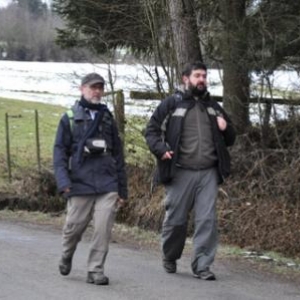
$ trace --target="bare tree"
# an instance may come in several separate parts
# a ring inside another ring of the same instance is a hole
[[[180,75],[182,71],[184,65],[189,62],[198,60],[202,61],[202,57],[198,32],[196,18],[195,9],[195,5],[194,0],[168,0],[170,20],[173,33],[173,44],[175,49],[177,60],[177,66],[178,74]]]
[[[173,45],[173,38],[172,29],[170,25],[170,17],[169,17],[167,4],[165,0],[161,1],[143,0],[141,1],[146,17],[145,24],[148,26],[151,33],[151,40],[153,51],[151,55],[153,59],[155,68],[153,73],[145,65],[145,70],[155,83],[158,92],[162,98],[168,93],[174,89],[174,81],[176,81],[175,71],[176,69],[176,54]],[[161,68],[164,76],[167,80],[168,86],[168,90],[165,89],[162,80],[162,76],[158,69]],[[157,11],[161,12],[158,15]]]

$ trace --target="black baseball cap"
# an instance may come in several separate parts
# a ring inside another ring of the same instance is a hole
[[[88,74],[82,78],[81,85],[88,85],[90,86],[95,84],[100,83],[104,85],[105,83],[105,82],[104,78],[100,75],[96,73],[92,73]]]

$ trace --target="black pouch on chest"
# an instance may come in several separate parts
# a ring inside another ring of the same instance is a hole
[[[85,147],[84,148],[84,152],[89,153],[97,154],[98,153],[100,154],[106,152],[107,150],[107,145],[106,141],[102,138],[88,138],[86,141]]]
[[[92,154],[98,154],[105,153],[107,150],[107,143],[105,139],[103,137],[103,124],[100,124],[98,127],[98,133],[96,137],[92,137],[87,139],[85,144],[84,151],[87,155],[89,153]]]

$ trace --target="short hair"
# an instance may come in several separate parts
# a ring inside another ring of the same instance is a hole
[[[182,74],[182,76],[190,76],[192,72],[192,71],[197,70],[203,70],[207,71],[207,68],[205,64],[200,61],[194,61],[196,62],[186,64],[183,69]]]

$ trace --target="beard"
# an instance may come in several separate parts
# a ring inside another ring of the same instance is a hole
[[[95,97],[92,98],[88,101],[93,104],[100,104],[101,98]]]
[[[205,94],[207,90],[207,87],[204,85],[196,85],[198,86],[193,85],[190,83],[188,87],[188,89],[194,97],[195,96],[201,96]]]

